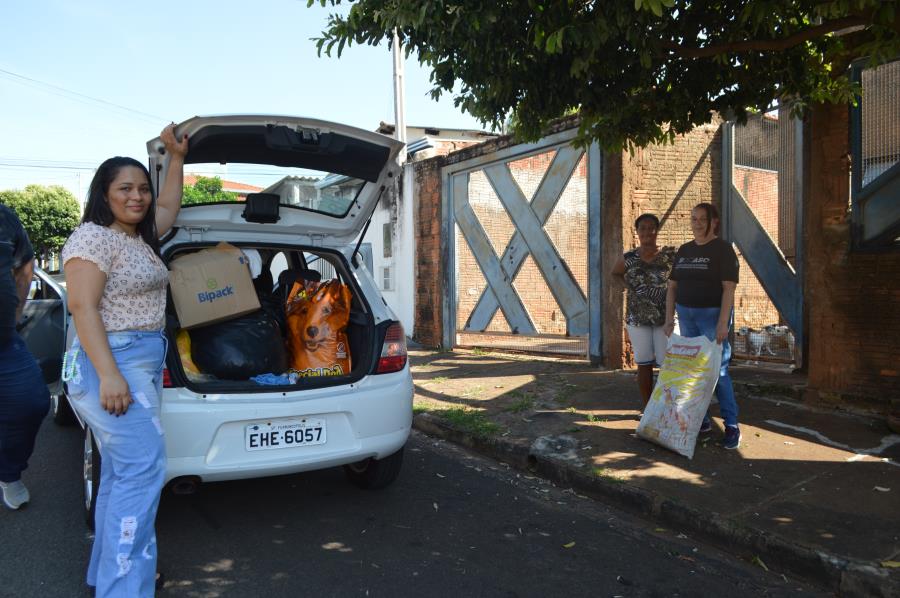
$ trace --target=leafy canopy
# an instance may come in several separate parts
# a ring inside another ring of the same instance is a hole
[[[59,252],[68,237],[77,226],[80,220],[80,206],[74,195],[62,186],[27,185],[23,190],[14,190],[0,191],[0,202],[13,209],[17,214],[27,232],[36,256],[41,264],[46,264],[51,256]]]
[[[580,142],[596,140],[608,149],[666,141],[712,119],[714,113],[745,119],[748,109],[765,109],[777,100],[792,99],[799,110],[812,103],[853,101],[858,90],[848,79],[847,68],[852,60],[867,56],[874,65],[900,54],[899,0],[429,0],[358,0],[345,16],[331,15],[317,44],[319,53],[340,55],[347,45],[391,43],[395,28],[407,52],[431,69],[432,95],[435,99],[459,86],[453,103],[495,130],[511,115],[518,124],[517,133],[524,139],[535,140],[550,121],[576,108],[581,113]],[[323,6],[341,4],[340,0],[317,0]]]
[[[198,177],[193,185],[185,185],[183,189],[183,194],[182,205],[189,205],[219,202],[231,202],[237,200],[239,194],[232,192],[224,191],[222,180],[217,177]]]

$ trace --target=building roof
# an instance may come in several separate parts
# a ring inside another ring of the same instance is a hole
[[[263,188],[261,187],[233,181],[226,180],[219,177],[221,181],[224,191],[233,192],[245,195],[249,193],[253,193],[260,192]],[[215,178],[213,177],[202,177],[198,175],[190,174],[184,174],[184,185],[193,185],[197,182],[198,178]]]

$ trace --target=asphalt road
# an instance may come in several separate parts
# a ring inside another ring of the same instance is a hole
[[[161,566],[168,579],[161,596],[207,597],[394,596],[464,597],[587,596],[788,596],[819,595],[816,589],[735,559],[673,532],[661,529],[507,467],[464,452],[457,447],[413,433],[399,481],[385,491],[365,492],[350,485],[339,470],[255,480],[204,485],[195,496],[163,495],[157,525]],[[80,467],[81,436],[78,428],[59,428],[48,420],[42,428],[38,448],[24,479],[32,491],[32,503],[19,513],[0,509],[0,597],[87,597],[83,578],[91,540],[82,518]]]

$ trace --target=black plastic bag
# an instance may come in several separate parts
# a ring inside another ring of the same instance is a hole
[[[194,362],[203,373],[213,375],[220,379],[235,380],[246,380],[253,376],[268,373],[280,374],[288,369],[288,360],[279,323],[267,310],[262,309],[238,318],[190,330],[191,341],[191,355]]]

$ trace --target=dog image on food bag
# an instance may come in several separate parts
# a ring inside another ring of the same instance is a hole
[[[349,288],[335,279],[322,283],[310,281],[295,282],[286,301],[286,318],[289,331],[290,369],[301,376],[338,376],[348,374],[351,368],[351,359],[346,333],[346,327],[349,319],[351,296]]]

